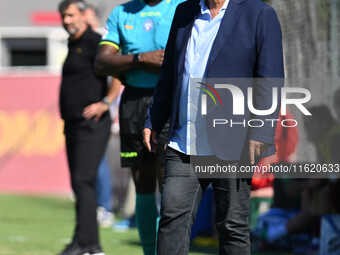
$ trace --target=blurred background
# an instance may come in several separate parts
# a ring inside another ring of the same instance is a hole
[[[58,102],[61,68],[67,53],[67,34],[61,26],[61,19],[57,10],[59,2],[58,0],[35,0],[31,1],[13,0],[2,0],[0,4],[0,153],[0,192],[11,192],[59,194],[63,195],[71,193],[67,169],[63,133],[63,124],[59,116]],[[115,6],[121,3],[121,1],[102,0],[92,0],[86,1],[97,10],[100,23],[99,31],[103,31],[107,17]],[[113,169],[119,168],[118,145],[117,141],[112,141],[112,149],[117,157],[109,157]]]

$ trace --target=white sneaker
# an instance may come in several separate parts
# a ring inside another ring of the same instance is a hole
[[[97,210],[97,220],[100,227],[107,228],[111,227],[114,221],[114,214],[108,211],[103,207],[98,207]]]

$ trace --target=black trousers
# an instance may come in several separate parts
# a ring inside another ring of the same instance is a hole
[[[76,224],[74,232],[73,240],[84,246],[99,244],[98,229],[96,214],[97,200],[96,202],[95,182],[100,161],[104,154],[110,133],[110,128],[111,122],[109,114],[105,114],[97,124],[92,120],[85,120],[78,122],[65,121],[65,131],[67,155],[70,173],[72,188],[76,198]]]

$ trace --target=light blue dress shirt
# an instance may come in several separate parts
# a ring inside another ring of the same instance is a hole
[[[201,0],[200,4],[201,8],[201,12],[196,19],[191,32],[186,51],[185,60],[185,67],[182,84],[178,117],[178,121],[175,127],[174,133],[170,140],[169,145],[172,148],[188,155],[212,155],[206,130],[206,124],[204,116],[201,115],[201,108],[200,100],[201,90],[197,88],[200,84],[190,84],[190,78],[204,78],[208,59],[216,36],[226,9],[230,0],[226,0],[218,15],[211,19],[210,11],[206,5],[204,0]]]

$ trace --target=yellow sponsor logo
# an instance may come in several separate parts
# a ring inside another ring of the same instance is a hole
[[[52,156],[57,154],[64,147],[63,122],[57,114],[46,111],[38,111],[34,113],[27,111],[18,111],[11,113],[4,111],[0,111],[0,156],[7,155],[34,156]]]
[[[150,17],[157,16],[161,16],[161,12],[141,12],[140,15],[142,17]]]
[[[132,29],[135,28],[131,25],[125,25],[125,28],[128,29]]]
[[[136,152],[121,152],[120,155],[122,158],[131,158],[139,156],[138,155],[138,153]]]

